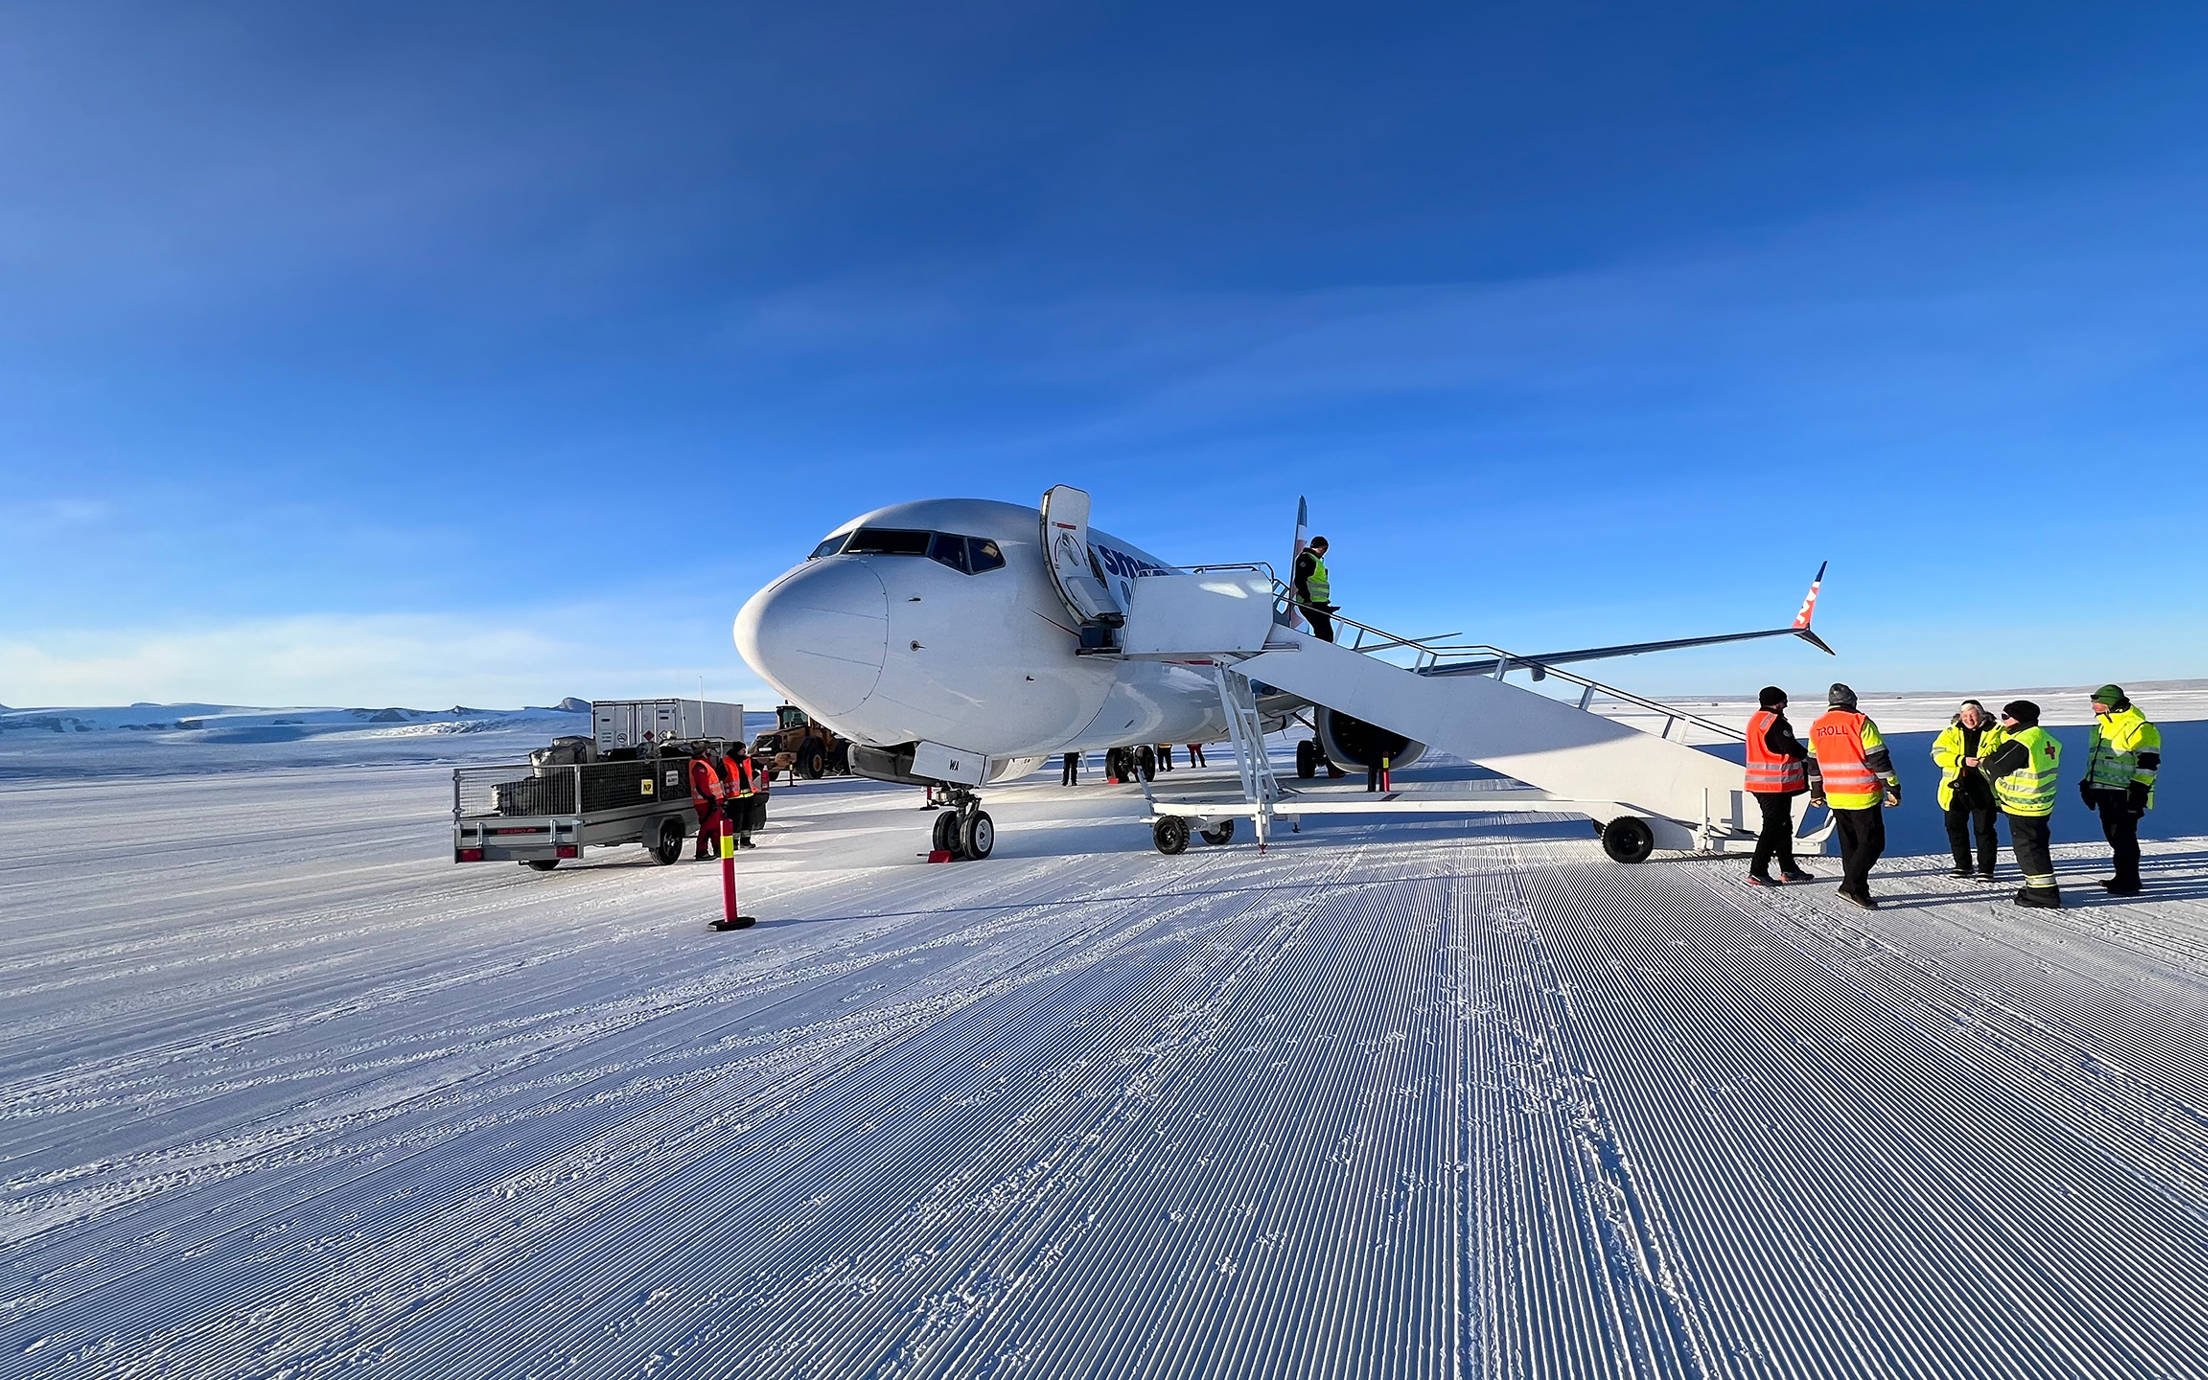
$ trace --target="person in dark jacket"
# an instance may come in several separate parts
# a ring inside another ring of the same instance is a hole
[[[1976,875],[1981,881],[1994,878],[1998,848],[1997,809],[1993,785],[1975,763],[1994,754],[2006,738],[2005,731],[1995,723],[1978,700],[1964,700],[1950,726],[1938,736],[1930,754],[1943,773],[1938,795],[1954,862],[1950,875],[1959,879],[1973,876],[1971,837],[1974,828],[1977,845]]]
[[[2001,726],[2008,737],[1990,755],[1970,761],[1992,782],[2001,811],[2009,817],[2013,852],[2023,876],[2023,885],[2013,898],[2016,904],[2030,908],[2061,908],[2059,881],[2051,858],[2049,822],[2058,792],[2061,744],[2039,726],[2040,708],[2035,702],[2019,700],[2004,706]]]
[[[1078,785],[1080,759],[1081,754],[1074,752],[1067,752],[1062,755],[1062,765],[1061,782],[1062,786]]]
[[[1752,856],[1748,881],[1751,885],[1766,886],[1781,884],[1768,873],[1771,862],[1777,858],[1784,882],[1810,881],[1814,875],[1799,866],[1794,854],[1794,802],[1808,791],[1807,772],[1808,748],[1797,739],[1784,712],[1789,702],[1783,688],[1768,685],[1759,692],[1759,711],[1749,720],[1747,745],[1748,789],[1756,797],[1761,813],[1761,826]]]
[[[1297,607],[1309,621],[1314,635],[1330,642],[1336,640],[1330,614],[1339,607],[1331,602],[1330,578],[1326,563],[1329,544],[1325,536],[1313,537],[1295,560],[1292,579],[1293,598]]]

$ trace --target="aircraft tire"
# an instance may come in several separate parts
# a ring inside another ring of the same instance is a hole
[[[977,810],[960,820],[957,833],[962,857],[974,860],[986,859],[994,849],[994,826],[990,816],[984,811]]]
[[[954,853],[958,852],[957,839],[959,822],[957,812],[953,810],[944,810],[937,815],[933,825],[932,844],[934,850]]]
[[[1145,745],[1136,750],[1136,765],[1144,782],[1154,780],[1157,768],[1156,753],[1152,747]]]
[[[1301,779],[1311,779],[1316,776],[1318,768],[1318,749],[1314,743],[1307,739],[1296,742],[1295,755],[1297,776]]]
[[[1155,846],[1161,854],[1172,855],[1182,853],[1188,845],[1190,832],[1187,820],[1181,816],[1167,815],[1159,818],[1153,825],[1153,838]]]

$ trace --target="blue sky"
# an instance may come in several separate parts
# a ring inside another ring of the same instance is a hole
[[[1614,678],[1645,691],[1741,691],[1765,682],[1963,689],[2208,675],[2195,600],[2208,469],[2208,148],[2208,11],[2194,6],[1156,6],[1099,4],[653,8],[468,5],[17,6],[0,30],[0,702],[496,703],[687,691],[766,701],[727,640],[733,609],[847,515],[900,499],[953,493],[1028,501],[1059,481],[1091,489],[1099,524],[1172,560],[1283,559],[1298,493],[1333,544],[1337,597],[1369,622],[1531,651],[1784,622],[1820,558],[1833,560],[1818,621],[1841,659],[1778,643],[1617,664]]]

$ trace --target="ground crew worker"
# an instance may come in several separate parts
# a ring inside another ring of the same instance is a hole
[[[2088,807],[2097,811],[2114,856],[2115,876],[2100,883],[2112,895],[2140,894],[2138,827],[2143,814],[2151,808],[2161,757],[2160,731],[2130,701],[2121,687],[2110,683],[2094,692],[2092,706],[2096,719],[2087,772],[2079,785]]]
[[[1327,539],[1322,536],[1313,538],[1294,561],[1292,587],[1294,600],[1298,608],[1309,621],[1314,635],[1330,642],[1336,640],[1330,614],[1338,607],[1331,602],[1330,579],[1325,559],[1329,545]]]
[[[1061,786],[1071,786],[1078,784],[1080,754],[1076,752],[1065,752],[1062,757]]]
[[[1205,755],[1203,745],[1199,743],[1190,743],[1186,745],[1189,762],[1194,767],[1209,767]]]
[[[1886,836],[1880,806],[1890,808],[1900,804],[1900,784],[1882,737],[1873,721],[1857,710],[1857,694],[1845,683],[1834,683],[1828,691],[1828,711],[1813,723],[1810,747],[1817,764],[1820,782],[1812,797],[1832,808],[1841,842],[1843,879],[1837,894],[1864,909],[1878,908],[1867,887],[1869,873],[1883,854]]]
[[[1155,744],[1155,752],[1159,770],[1170,772],[1174,769],[1172,745],[1168,743]]]
[[[741,848],[756,847],[751,835],[764,824],[766,785],[765,774],[739,741],[726,751],[722,764],[728,795],[725,807],[730,826],[737,833],[737,846]]]
[[[2001,726],[2008,738],[1992,755],[1972,763],[1992,781],[2000,808],[2009,820],[2012,845],[2024,882],[2012,899],[2017,905],[2033,908],[2061,908],[2061,897],[2051,858],[2049,821],[2057,795],[2060,743],[2038,726],[2040,710],[2035,702],[2019,700],[2003,706]]]
[[[693,756],[688,766],[688,777],[694,808],[697,814],[697,828],[694,860],[709,859],[718,855],[715,847],[725,790],[725,784],[710,755],[700,747]]]
[[[1976,877],[1990,881],[1995,875],[1998,847],[1997,810],[1993,786],[1976,764],[1979,759],[1992,756],[2006,739],[2006,731],[1987,714],[1979,700],[1964,700],[1950,724],[1936,739],[1930,754],[1943,773],[1938,795],[1953,858],[1952,878],[1972,877],[1971,832],[1975,831],[1977,850]]]
[[[1810,880],[1813,875],[1799,866],[1794,854],[1794,800],[1808,792],[1808,750],[1795,736],[1784,712],[1789,702],[1783,688],[1768,685],[1759,692],[1759,709],[1750,719],[1746,733],[1746,789],[1755,796],[1762,813],[1761,826],[1751,860],[1748,884],[1761,887]],[[1780,880],[1770,876],[1769,867],[1775,856],[1781,867]]]

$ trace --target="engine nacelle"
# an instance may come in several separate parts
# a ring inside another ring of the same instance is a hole
[[[1337,711],[1319,706],[1315,713],[1315,723],[1321,748],[1329,760],[1343,768],[1373,766],[1385,756],[1392,770],[1404,768],[1418,760],[1426,749],[1425,745]]]

